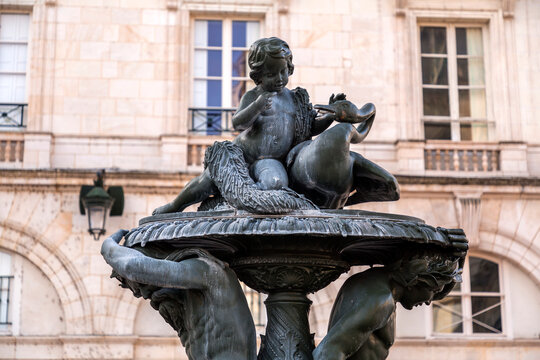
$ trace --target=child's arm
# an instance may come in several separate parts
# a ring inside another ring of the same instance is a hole
[[[272,98],[277,94],[274,92],[264,92],[257,96],[255,90],[250,90],[241,99],[239,107],[232,119],[233,126],[235,130],[244,130],[251,126],[255,119],[259,115],[264,111],[271,108],[272,104]]]
[[[311,136],[315,136],[320,134],[330,126],[338,118],[336,114],[327,113],[320,115],[318,114],[315,118],[312,124],[311,131]],[[337,101],[346,99],[346,95],[343,93],[339,93],[336,95],[332,94],[329,100],[329,105]]]

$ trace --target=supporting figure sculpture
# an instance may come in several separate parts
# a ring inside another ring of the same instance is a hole
[[[241,131],[233,142],[241,151],[246,169],[254,182],[241,180],[235,182],[263,191],[274,190],[272,197],[280,201],[280,195],[286,196],[293,190],[305,196],[319,207],[328,208],[341,208],[347,203],[350,193],[356,191],[348,204],[376,200],[397,200],[400,195],[395,177],[380,167],[349,150],[350,143],[357,143],[363,140],[370,130],[375,114],[375,106],[368,104],[359,110],[341,94],[332,98],[329,106],[315,106],[326,113],[319,117],[309,102],[309,97],[305,89],[299,88],[292,90],[287,89],[288,78],[293,72],[292,54],[286,42],[277,38],[265,38],[256,41],[249,50],[248,62],[251,70],[250,75],[257,86],[242,96],[239,107],[232,120],[235,129]],[[154,210],[154,214],[182,211],[188,206],[205,200],[212,196],[226,195],[207,167],[203,174],[192,180],[172,202]],[[245,206],[244,210],[271,213],[273,209]],[[305,209],[313,208],[310,201],[299,205]],[[327,130],[333,121],[346,122]],[[236,202],[235,207],[242,208],[242,197]],[[361,123],[357,130],[351,123]],[[314,141],[309,140],[316,135],[320,136]],[[286,160],[289,170],[285,166]]]
[[[208,359],[219,360],[256,360],[256,336],[254,323],[241,287],[234,272],[223,262],[201,249],[188,249],[174,252],[162,260],[149,257],[136,250],[118,245],[126,231],[120,230],[104,241],[101,252],[106,261],[113,269],[113,274],[121,281],[123,286],[131,289],[135,295],[150,299],[152,305],[178,333],[182,343],[190,360]]]
[[[401,303],[404,308],[410,310],[415,306],[444,298],[452,289],[456,282],[461,282],[461,274],[465,255],[468,248],[467,238],[461,229],[447,231],[454,250],[454,254],[415,253],[404,255],[402,259],[391,265],[384,267],[373,268],[354,275],[347,279],[341,288],[334,303],[330,316],[328,333],[313,352],[314,360],[385,360],[394,341],[396,302]]]

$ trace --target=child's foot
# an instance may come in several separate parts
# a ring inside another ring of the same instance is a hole
[[[174,206],[172,203],[168,203],[153,210],[152,215],[155,215],[167,213],[172,213],[178,211]]]

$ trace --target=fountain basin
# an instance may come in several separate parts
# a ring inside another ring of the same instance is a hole
[[[315,292],[325,287],[354,265],[388,264],[396,260],[408,249],[431,247],[443,252],[450,247],[446,229],[426,225],[423,220],[407,216],[355,210],[340,210],[300,211],[282,215],[258,215],[242,211],[217,211],[165,214],[147,217],[140,220],[140,226],[131,230],[125,237],[125,245],[139,250],[150,256],[163,258],[176,249],[192,247],[203,248],[222,260],[227,261],[241,281],[257,291],[271,293],[284,291]]]

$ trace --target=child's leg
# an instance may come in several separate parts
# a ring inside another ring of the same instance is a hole
[[[159,207],[154,210],[152,214],[155,215],[165,213],[180,212],[189,206],[205,200],[211,195],[215,194],[217,189],[213,183],[207,170],[205,170],[201,175],[191,180],[174,200],[167,204]]]
[[[286,170],[282,163],[274,159],[262,159],[254,162],[250,168],[250,174],[260,189],[265,190],[278,190],[288,186],[288,178]]]

